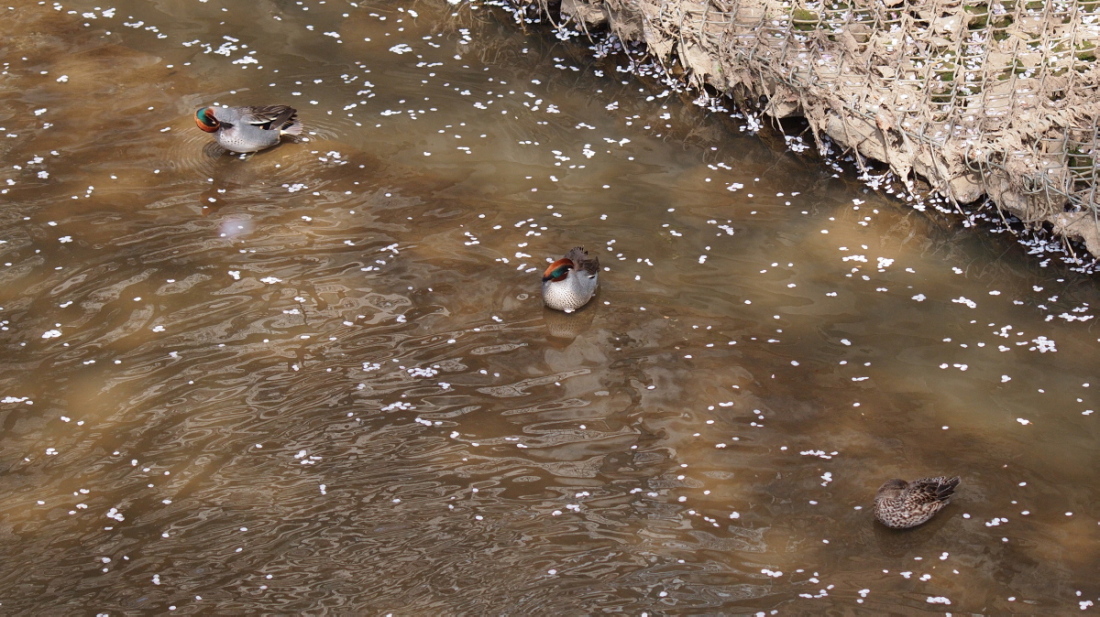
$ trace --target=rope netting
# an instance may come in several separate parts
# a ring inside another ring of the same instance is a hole
[[[678,63],[696,86],[766,97],[765,112],[775,117],[804,116],[816,134],[824,134],[863,157],[883,162],[907,185],[917,174],[938,192],[959,203],[973,203],[984,196],[1027,224],[1049,223],[1055,233],[1083,241],[1092,254],[1100,257],[1100,208],[1096,188],[1098,178],[1100,87],[1100,0],[1023,1],[909,0],[827,0],[822,2],[753,0],[563,0],[559,9],[542,0],[523,0],[581,28],[608,25],[621,39],[646,43],[649,52],[668,63]]]

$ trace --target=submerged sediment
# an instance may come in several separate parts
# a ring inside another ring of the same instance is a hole
[[[693,85],[744,99],[764,97],[764,112],[775,118],[804,117],[817,137],[826,136],[861,157],[883,162],[908,186],[919,176],[945,197],[960,204],[988,198],[1003,211],[1032,226],[1049,225],[1054,233],[1082,242],[1094,256],[1100,256],[1100,206],[1096,195],[1100,70],[1096,62],[1100,25],[1100,1],[1045,2],[930,0],[839,0],[824,2],[760,0],[608,0],[516,0],[564,26],[585,30],[607,27],[623,41],[644,43],[651,53]]]

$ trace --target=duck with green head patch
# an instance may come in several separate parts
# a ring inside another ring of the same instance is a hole
[[[282,135],[299,135],[302,131],[302,126],[297,117],[297,110],[284,104],[270,106],[228,107],[219,106],[204,107],[197,110],[194,119],[199,129],[214,134],[218,144],[227,150],[238,153],[251,153],[278,145]]]
[[[550,308],[570,313],[584,306],[595,294],[598,284],[599,262],[597,257],[590,257],[583,247],[574,247],[562,258],[551,263],[545,271],[542,280],[542,294],[545,305]]]

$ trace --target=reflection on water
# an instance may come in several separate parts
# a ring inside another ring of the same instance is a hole
[[[589,60],[584,46],[521,33],[498,8],[441,3],[183,2],[41,5],[21,0],[4,12],[20,31],[7,39],[0,85],[0,320],[4,353],[0,384],[0,540],[8,567],[0,575],[0,607],[13,614],[164,612],[474,614],[756,612],[1065,612],[1100,601],[1100,483],[1094,475],[1097,429],[1095,282],[1038,265],[1006,240],[959,231],[739,132],[725,119],[616,69],[616,59]],[[307,139],[243,158],[220,152],[190,119],[197,105],[294,104],[308,128]],[[926,526],[899,534],[871,524],[870,500],[883,479],[940,474],[963,477],[956,502]],[[548,260],[580,243],[606,266],[596,300],[573,316],[546,311],[539,297],[539,275]]]

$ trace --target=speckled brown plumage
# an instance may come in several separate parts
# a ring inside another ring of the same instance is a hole
[[[959,477],[941,477],[923,478],[909,482],[898,479],[889,480],[878,489],[875,498],[874,513],[877,520],[888,527],[899,529],[911,528],[927,522],[948,503],[960,481]]]

